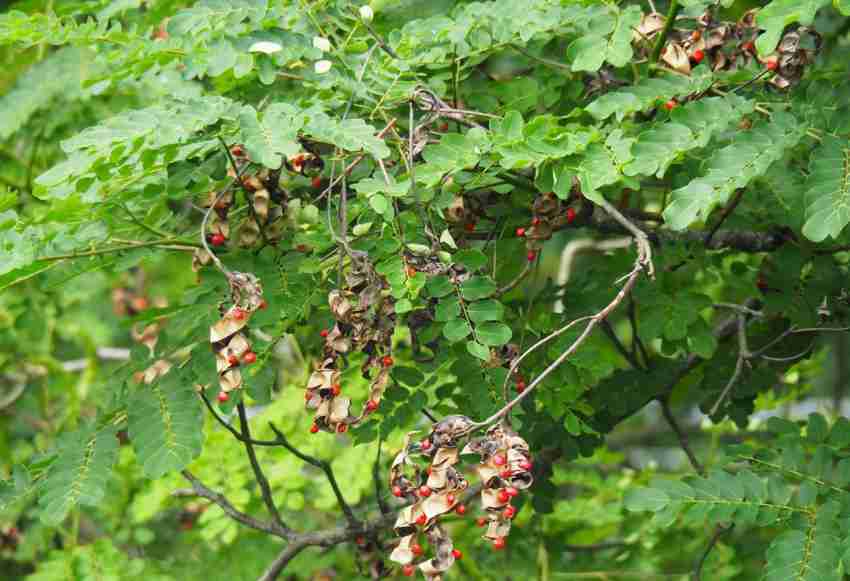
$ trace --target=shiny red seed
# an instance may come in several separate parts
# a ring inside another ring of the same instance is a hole
[[[666,102],[665,101],[664,107],[669,111],[670,111],[675,108],[678,104],[676,100],[672,99],[671,99]]]
[[[410,547],[411,552],[416,556],[421,556],[424,552],[423,548],[417,543],[413,543]]]
[[[526,232],[525,228],[524,228],[521,227],[516,229],[516,236],[519,237],[524,237]]]
[[[430,496],[432,492],[429,486],[424,485],[420,487],[418,492],[420,497],[426,498]]]
[[[237,356],[232,354],[228,356],[228,364],[231,366],[238,366],[239,364],[239,360]]]
[[[454,494],[448,494],[446,498],[447,504],[451,506],[455,504],[456,500],[456,498]]]
[[[246,312],[240,308],[235,308],[232,313],[235,320],[243,320],[246,316]]]
[[[535,226],[539,225],[541,221],[539,217],[534,217],[532,220],[532,225]]]
[[[516,514],[516,510],[513,506],[509,506],[507,507],[506,507],[502,514],[505,519],[509,520],[513,518]]]
[[[500,454],[498,454],[493,457],[493,464],[497,466],[501,466],[505,465],[507,460],[505,456]]]
[[[567,223],[570,224],[574,221],[576,217],[576,213],[575,209],[571,208],[567,208],[566,215]]]
[[[452,555],[455,560],[459,560],[463,558],[463,554],[460,550],[456,549],[452,549]]]
[[[464,229],[468,232],[474,232],[476,226],[475,222],[464,223]]]
[[[482,527],[486,526],[488,521],[489,520],[484,517],[479,517],[476,521],[477,526]]]
[[[503,470],[500,474],[500,477],[504,479],[510,478],[513,475],[512,470],[508,469],[505,469],[507,470]]]
[[[495,539],[492,544],[494,549],[496,550],[500,550],[505,548],[506,544],[504,537],[500,537],[496,539]]]
[[[776,59],[770,59],[766,64],[767,69],[772,71],[777,69],[778,67],[778,60]]]
[[[217,397],[218,401],[223,403],[229,400],[229,394],[226,392],[223,391],[219,392]]]
[[[317,176],[312,179],[311,184],[314,189],[318,189],[321,188],[322,184],[322,178],[318,176]]]
[[[500,490],[497,496],[498,501],[501,503],[505,503],[509,501],[511,497],[510,496],[505,490]]]
[[[319,432],[319,427],[316,423],[312,424],[312,425],[310,429],[310,433],[314,434]]]
[[[455,507],[455,511],[458,515],[462,516],[466,513],[466,509],[465,505],[461,504],[459,504]]]
[[[519,495],[519,491],[517,488],[513,487],[507,487],[505,490],[509,497],[515,497]]]
[[[403,496],[403,492],[400,486],[393,486],[392,490],[392,494],[397,497],[399,497],[399,498]]]
[[[524,460],[519,463],[519,466],[522,470],[526,471],[530,471],[532,469],[533,465],[531,461],[527,460]]]
[[[408,564],[403,566],[402,570],[402,574],[405,576],[409,577],[414,575],[415,571],[415,567],[410,564]]]
[[[259,304],[258,307],[258,308],[262,310],[266,309],[268,305],[266,300],[265,299],[261,299]]]
[[[320,335],[322,338],[326,338],[329,334],[329,330],[327,329],[323,329],[320,331]]]
[[[699,49],[694,52],[693,57],[694,62],[698,64],[699,63],[704,59],[705,55],[704,51]]]
[[[373,412],[377,410],[379,406],[378,402],[377,402],[373,400],[369,400],[366,404],[366,409],[369,413]]]
[[[335,397],[340,395],[341,391],[341,385],[337,383],[332,385],[331,391],[333,395]]]
[[[427,522],[427,518],[425,514],[421,513],[417,518],[415,522],[419,525],[423,525]]]
[[[215,233],[210,238],[210,243],[214,246],[220,246],[225,243],[226,239],[221,233]]]
[[[337,430],[338,433],[344,433],[348,430],[348,425],[344,423],[342,423],[338,425]]]
[[[516,385],[516,391],[520,393],[524,391],[526,387],[526,383],[523,381],[518,381]]]
[[[422,450],[427,450],[431,448],[431,444],[430,440],[425,440],[421,441],[420,446]]]
[[[256,361],[257,357],[255,353],[251,351],[247,351],[243,356],[243,361],[248,364],[254,363]]]
[[[394,359],[390,356],[388,355],[383,357],[382,362],[384,367],[391,367],[394,363]]]
[[[742,49],[747,52],[753,53],[755,48],[754,45],[755,44],[751,41],[747,41],[742,45]]]
[[[527,259],[529,262],[533,262],[536,258],[537,254],[533,251],[529,251],[527,254]]]
[[[358,536],[355,540],[355,542],[357,545],[362,547],[363,546],[366,544],[366,540],[364,537],[360,536]]]

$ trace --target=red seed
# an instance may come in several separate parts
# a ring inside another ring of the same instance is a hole
[[[233,310],[232,314],[233,318],[240,321],[246,318],[246,312],[240,308],[237,308]]]
[[[373,400],[369,400],[366,404],[366,411],[369,413],[373,412],[377,410],[379,406],[378,402],[377,402]]]
[[[312,424],[312,425],[310,429],[310,433],[314,434],[319,432],[319,427],[316,423]]]
[[[465,505],[461,504],[459,504],[455,507],[455,511],[458,515],[462,516],[465,515],[467,509],[466,509]]]
[[[771,59],[767,61],[766,66],[767,69],[773,71],[777,69],[778,67],[778,60],[776,59]]]
[[[519,237],[524,237],[526,232],[525,230],[526,229],[521,227],[516,229],[516,236]]]
[[[218,401],[223,403],[229,400],[229,394],[226,392],[223,391],[219,392],[217,397]]]
[[[322,178],[319,176],[317,176],[312,179],[311,184],[314,189],[318,189],[321,188],[322,184]]]
[[[448,123],[444,122],[439,127],[440,131],[444,131],[442,132],[448,131],[449,127]]]
[[[509,494],[504,490],[500,490],[497,496],[498,501],[501,503],[507,503],[510,499],[511,498]]]
[[[692,59],[693,58],[694,62],[698,64],[699,63],[704,59],[705,55],[704,51],[699,49],[694,52]]]
[[[501,472],[500,475],[501,478],[506,479],[511,477],[513,473],[511,469],[506,469]]]
[[[399,498],[403,496],[403,492],[400,486],[393,486],[392,490],[392,494],[396,497],[400,497]]]
[[[415,571],[415,567],[410,564],[408,564],[403,566],[402,570],[402,574],[405,576],[409,577],[414,575]]]
[[[459,560],[462,559],[463,555],[461,551],[457,549],[453,549],[452,551],[452,555],[455,560]]]
[[[455,504],[456,500],[456,498],[454,494],[448,494],[446,498],[447,504],[451,506]]]
[[[516,391],[520,393],[525,390],[526,386],[525,382],[523,381],[518,381],[516,385]]]
[[[424,552],[422,546],[417,543],[413,543],[410,547],[411,552],[416,556],[421,556]]]
[[[509,520],[513,518],[516,514],[516,509],[512,506],[507,506],[503,512],[502,514],[505,519]]]
[[[431,475],[432,471],[432,467],[430,466],[429,465],[426,469],[426,473],[429,477]]]
[[[507,461],[505,456],[500,454],[496,454],[493,458],[493,464],[497,466],[501,466],[505,465],[506,461]]]
[[[225,243],[226,239],[223,234],[217,233],[210,236],[210,243],[214,246],[220,246]]]
[[[320,335],[322,338],[326,338],[329,334],[329,330],[327,329],[323,329],[320,331]]]
[[[426,514],[422,513],[417,518],[415,522],[420,526],[426,524],[427,520]]]
[[[310,391],[306,391],[308,392],[305,392],[305,400],[308,401],[312,398],[312,395]]]
[[[742,49],[747,52],[753,53],[755,48],[754,45],[755,44],[751,41],[747,41],[742,45]]]
[[[228,364],[231,366],[238,366],[239,364],[239,360],[237,356],[233,354],[232,354],[228,356]]]
[[[664,107],[669,111],[670,111],[675,108],[678,104],[676,100],[675,99],[671,99],[666,102],[665,101]]]
[[[529,471],[532,469],[533,465],[531,461],[529,460],[524,460],[519,463],[519,467],[524,471]]]
[[[513,498],[519,495],[519,491],[517,488],[513,487],[507,487],[505,490],[508,495],[509,496]]]
[[[231,147],[231,154],[235,157],[240,157],[244,155],[244,150],[242,146],[240,145],[235,145]]]
[[[421,441],[420,446],[422,450],[427,450],[431,448],[431,444],[430,440],[425,440]]]
[[[384,367],[391,367],[394,363],[394,359],[390,356],[388,355],[383,357],[382,362]]]
[[[477,526],[482,527],[486,526],[488,521],[489,520],[484,517],[479,517],[476,521]]]
[[[476,222],[469,222],[464,224],[464,229],[468,232],[474,232],[476,226]]]
[[[571,208],[568,208],[566,212],[566,219],[568,224],[570,224],[574,221],[576,217],[576,213],[575,209]]]
[[[334,397],[339,396],[341,392],[341,385],[337,383],[336,383],[332,385],[331,391]]]
[[[532,226],[536,226],[540,224],[541,221],[540,218],[535,216],[532,220]]]
[[[355,542],[357,545],[362,547],[366,544],[366,540],[363,536],[360,536],[356,537]]]
[[[259,304],[258,307],[258,308],[262,310],[266,309],[268,305],[266,300],[265,299],[261,299]]]
[[[529,262],[533,262],[536,258],[537,254],[533,251],[529,251],[527,254],[527,259]]]
[[[337,430],[338,433],[344,433],[348,430],[348,425],[344,423],[342,423],[338,425]]]
[[[500,550],[505,548],[506,544],[504,537],[499,537],[493,541],[492,545],[495,550]]]
[[[420,497],[426,498],[430,496],[432,493],[431,488],[426,485],[424,485],[419,488],[418,492]]]
[[[247,351],[243,356],[243,361],[248,364],[252,364],[256,361],[257,357],[255,353],[251,351]]]

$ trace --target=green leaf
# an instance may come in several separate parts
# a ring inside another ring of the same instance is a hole
[[[666,225],[675,230],[681,230],[698,220],[705,220],[713,208],[726,202],[735,190],[745,187],[751,181],[767,172],[771,165],[784,155],[785,150],[796,145],[802,136],[802,129],[790,115],[777,113],[770,120],[749,131],[738,133],[734,142],[728,146],[717,151],[707,162],[704,176],[694,179],[688,185],[672,191],[670,201],[663,213]]]
[[[632,29],[640,23],[641,17],[640,9],[636,6],[630,6],[622,11],[610,4],[607,11],[601,12],[591,19],[588,28],[588,33],[582,35],[567,48],[567,59],[574,71],[587,71],[592,72],[600,69],[606,61],[616,67],[623,67],[631,60],[632,54],[631,40],[632,36]]]
[[[766,556],[765,579],[769,581],[837,581],[842,578],[839,572],[839,565],[841,560],[838,518],[841,506],[833,500],[820,507],[812,518],[805,521],[803,530],[788,530],[776,537],[767,550]]]
[[[241,139],[250,158],[254,161],[272,169],[280,168],[284,157],[296,155],[302,149],[296,138],[301,127],[299,118],[293,108],[287,104],[275,103],[270,106],[263,115],[262,123],[259,121],[257,111],[252,106],[245,106],[240,113],[239,119],[242,135]]]
[[[180,370],[172,370],[163,378],[150,385],[140,385],[131,397],[128,407],[128,431],[133,447],[146,475],[151,478],[158,478],[172,471],[180,470],[200,454],[203,440],[203,417],[199,399],[193,388],[194,382]]]
[[[820,443],[826,440],[828,433],[828,425],[826,419],[821,414],[815,413],[809,414],[806,435],[809,442]]]
[[[489,346],[500,346],[509,342],[512,336],[511,328],[503,323],[497,322],[488,322],[476,327],[476,335],[480,342]]]
[[[434,318],[439,322],[446,322],[460,317],[461,311],[460,301],[458,297],[454,296],[448,296],[440,300],[436,306]]]
[[[487,265],[488,259],[486,255],[481,251],[477,249],[466,249],[458,252],[453,255],[454,261],[464,265],[472,272],[476,271]]]
[[[449,341],[453,343],[465,338],[472,332],[472,328],[466,320],[458,317],[457,319],[449,320],[443,328],[443,334]]]
[[[502,320],[504,313],[504,307],[500,302],[490,299],[479,301],[471,303],[467,306],[467,312],[471,320],[475,323],[482,323],[488,321],[498,321]]]
[[[833,0],[833,4],[836,9],[842,14],[846,16],[850,16],[850,0]]]
[[[491,278],[483,276],[473,276],[460,285],[461,292],[465,300],[472,301],[488,297],[496,292],[497,288],[494,282]]]
[[[475,341],[468,341],[466,345],[467,350],[470,354],[483,361],[488,361],[490,358],[490,352],[489,348]]]
[[[447,276],[443,275],[438,275],[429,279],[426,283],[425,288],[432,297],[438,298],[443,297],[455,291],[454,286]]]
[[[825,134],[820,145],[811,155],[806,195],[806,221],[803,227],[803,234],[812,241],[819,242],[830,236],[837,238],[846,225],[850,222],[850,141]]]
[[[830,445],[839,448],[847,447],[850,443],[850,421],[844,417],[839,417],[833,425],[829,435],[828,441]]]
[[[760,55],[770,54],[775,50],[785,27],[798,22],[805,26],[811,25],[818,10],[828,4],[830,0],[774,0],[756,12],[756,25],[765,30],[756,41],[756,47]]]
[[[598,120],[604,120],[614,114],[617,120],[621,121],[627,116],[654,106],[658,106],[672,98],[687,95],[705,90],[712,84],[712,74],[695,73],[690,76],[673,75],[643,79],[636,84],[602,95],[588,105],[585,110]]]
[[[56,457],[40,490],[39,501],[41,521],[52,526],[59,525],[76,505],[97,506],[104,496],[112,468],[118,456],[118,442],[115,429],[108,427],[98,430],[93,426],[68,434],[64,434],[60,442]]]
[[[664,492],[655,488],[633,488],[626,491],[624,498],[624,506],[631,511],[644,511],[657,512],[667,506],[670,501],[670,497]]]

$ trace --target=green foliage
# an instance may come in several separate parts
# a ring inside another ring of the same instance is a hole
[[[392,457],[412,430],[420,442],[436,419],[463,414],[476,422],[503,412],[533,456],[534,485],[511,501],[517,512],[506,553],[491,551],[472,518],[443,517],[446,533],[467,555],[444,574],[446,579],[689,577],[703,554],[701,579],[840,580],[850,568],[850,422],[812,414],[804,425],[772,416],[762,431],[762,412],[842,399],[846,382],[850,224],[850,84],[846,83],[848,2],[682,0],[680,16],[663,41],[683,59],[676,71],[653,58],[663,22],[641,1],[516,0],[352,2],[23,0],[0,18],[0,412],[0,579],[258,579],[282,549],[269,499],[296,536],[286,546],[303,547],[280,575],[301,579],[398,574],[385,547],[395,546],[391,513],[403,506],[383,486]],[[326,424],[303,391],[317,368],[330,373],[353,407],[338,433],[310,432]],[[250,308],[244,329],[219,333],[236,306]],[[371,522],[365,545],[340,510],[340,495],[358,522]],[[799,25],[818,29],[819,45],[789,43]],[[257,276],[265,308],[247,297],[242,274]],[[240,430],[243,405],[255,444],[248,454]],[[642,270],[633,270],[642,232],[649,240]],[[655,1],[662,16],[671,2]]]

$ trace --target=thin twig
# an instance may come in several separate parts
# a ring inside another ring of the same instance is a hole
[[[188,470],[182,470],[181,475],[192,484],[192,489],[190,493],[209,500],[219,506],[229,517],[242,524],[256,530],[262,531],[275,536],[288,539],[291,535],[291,531],[281,528],[277,523],[260,521],[236,509],[228,499],[221,494],[215,492],[207,487]],[[175,495],[180,496],[187,495],[182,491],[175,491]]]
[[[356,518],[350,506],[343,496],[330,463],[306,454],[291,445],[285,436],[273,423],[269,422],[270,427],[276,435],[279,444],[303,461],[323,471],[331,487],[339,505],[351,527],[355,527],[359,526],[359,522]]]
[[[601,328],[605,334],[612,343],[618,352],[630,365],[633,369],[643,371],[644,369],[632,353],[627,350],[617,335],[613,327],[609,321],[605,320],[601,323]]]
[[[739,379],[742,373],[744,364],[752,355],[748,350],[746,332],[746,317],[742,314],[737,314],[738,336],[738,347],[739,351],[732,377],[730,379],[717,400],[710,410],[709,415],[711,416],[715,415],[733,387]]]
[[[701,577],[702,569],[709,555],[722,535],[732,530],[734,523],[728,527],[718,526],[715,531],[697,563],[694,570],[693,581],[701,581]]]
[[[256,455],[251,439],[250,429],[244,404],[241,402],[237,404],[237,408],[243,442],[253,471],[256,479],[260,487],[263,500],[273,519],[283,530],[288,530],[287,526],[284,522],[274,501],[269,483],[263,472]]]
[[[528,58],[532,60],[553,68],[571,73],[571,69],[568,65],[542,57],[537,56],[531,53],[521,46],[516,44],[509,44],[510,47]]]
[[[375,488],[375,492],[377,503],[382,514],[385,515],[391,512],[389,507],[386,502],[383,494],[384,492],[384,487],[380,477],[380,469],[382,445],[382,440],[380,437],[378,441],[376,457],[373,467],[373,480]]]
[[[386,43],[368,21],[362,18],[357,14],[355,12],[355,16],[377,43],[380,48],[389,56],[394,59],[398,59],[399,57]]]
[[[292,559],[296,557],[300,552],[309,546],[306,542],[292,542],[282,550],[258,579],[258,581],[273,581],[277,579],[279,575]]]
[[[709,248],[711,240],[715,234],[720,228],[725,221],[733,212],[742,200],[744,193],[744,188],[739,188],[734,194],[732,198],[723,209],[718,220],[715,224],[709,231],[706,236],[704,242],[704,247]]]
[[[650,363],[647,351],[640,337],[634,298],[630,294],[628,298],[627,313],[632,331],[632,344],[633,342],[632,352],[639,351],[643,359],[643,362],[646,369],[650,369]]]
[[[668,36],[674,25],[677,16],[682,7],[680,5],[678,0],[671,0],[664,27],[661,31],[651,54],[651,63],[657,63],[664,47]]]
[[[704,467],[697,458],[690,446],[687,433],[682,430],[675,418],[669,404],[669,395],[665,395],[658,399],[663,414],[666,420],[676,435],[679,441],[681,447],[687,456],[692,466],[700,475],[704,475],[705,471]]]
[[[218,423],[226,429],[240,442],[246,442],[246,438],[237,430],[232,426],[217,413],[209,400],[202,390],[199,394],[205,405],[210,413]],[[261,440],[249,439],[250,443],[255,446],[277,446],[281,445],[280,440]]]

